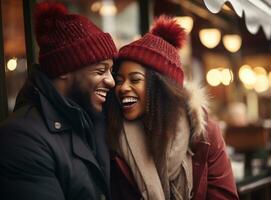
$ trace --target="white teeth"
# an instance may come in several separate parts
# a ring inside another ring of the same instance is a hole
[[[99,95],[100,96],[105,98],[107,94],[108,90],[109,89],[103,88],[97,88],[95,92],[95,94]]]
[[[126,97],[122,99],[122,103],[132,103],[137,102],[137,98],[131,97]]]
[[[95,91],[95,94],[99,95],[103,97],[106,97],[107,93],[108,92],[102,91]]]

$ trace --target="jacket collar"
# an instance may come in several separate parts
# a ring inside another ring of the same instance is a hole
[[[206,94],[205,89],[198,84],[194,82],[187,82],[184,87],[186,91],[188,100],[187,98],[188,115],[190,122],[192,133],[192,143],[191,147],[194,154],[192,158],[193,162],[193,192],[195,195],[198,194],[198,191],[203,174],[207,166],[206,166],[210,144],[208,141],[208,136],[206,133],[206,129],[208,121],[208,117],[207,113],[208,109],[208,102],[209,98]]]
[[[192,141],[198,140],[200,138],[204,138],[205,136],[206,129],[207,123],[208,117],[207,119],[208,103],[209,98],[206,94],[205,89],[197,83],[195,82],[187,82],[184,86],[185,91],[186,89],[187,99],[187,110],[192,132]]]
[[[96,159],[94,153],[88,145],[82,133],[79,132],[74,129],[71,124],[59,111],[56,106],[52,105],[48,99],[44,95],[36,86],[31,79],[28,80],[20,92],[17,98],[16,103],[16,110],[17,110],[28,104],[33,105],[37,107],[50,133],[60,134],[68,130],[71,135],[72,141],[72,150],[75,155],[79,158],[87,162],[89,166],[93,166],[91,169],[95,171],[94,173],[98,175],[96,178],[100,180],[99,182],[102,183],[101,187],[110,200],[109,179],[109,155],[105,141],[104,134],[99,134],[104,131],[102,130],[99,132],[95,133],[94,129],[89,130],[94,132],[90,134],[95,134],[95,139],[97,143],[98,148],[97,153],[99,160]],[[74,112],[71,116],[76,117],[74,115],[79,112]],[[103,128],[103,125],[99,126]]]
[[[43,95],[44,94],[39,93],[41,109],[42,109],[42,114],[44,115],[44,119],[48,128],[50,132],[55,133],[60,133],[66,130],[72,129],[71,128],[71,127],[56,110],[48,101]]]
[[[107,151],[103,138],[102,134],[95,135],[97,141],[103,141],[99,143],[99,150],[103,152],[99,154],[104,154],[104,157],[108,156],[108,158],[104,158],[99,163],[94,156],[94,154],[88,145],[79,133],[74,132],[71,126],[63,118],[44,96],[40,93],[39,93],[41,109],[44,116],[44,119],[50,132],[59,134],[60,133],[68,130],[72,131],[71,136],[72,134],[72,149],[74,154],[81,159],[87,161],[92,165],[96,167],[91,168],[96,171],[95,174],[99,174],[100,179],[103,183],[103,185],[106,185],[106,189],[102,188],[107,196],[110,197],[109,190],[109,174],[110,168],[109,163],[109,159],[108,153],[103,151]]]
[[[108,199],[110,199],[110,173],[109,175],[110,167],[110,161],[108,153],[103,151],[107,151],[104,140],[103,143],[99,143],[99,149],[97,153],[103,154],[104,158],[98,161],[94,156],[94,154],[88,145],[82,139],[78,133],[72,132],[72,150],[75,155],[81,159],[85,161],[95,167],[91,167],[91,170],[93,170],[93,173],[97,175],[96,178],[100,180],[102,184],[100,184],[101,188],[105,194],[106,194]],[[97,138],[97,140],[103,139],[101,138]],[[99,151],[103,148],[102,152]],[[97,135],[96,135],[96,137],[101,137]]]
[[[210,147],[210,143],[204,140],[197,141],[199,142],[194,143],[194,148],[193,150],[195,154],[194,154],[192,158],[193,162],[193,194],[197,196],[201,180],[204,177],[203,174],[206,169],[207,165],[206,165],[208,157],[209,147]]]

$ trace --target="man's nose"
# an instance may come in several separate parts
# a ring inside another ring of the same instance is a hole
[[[109,86],[111,88],[113,88],[115,86],[115,82],[111,72],[109,71],[106,75],[104,81],[108,87]]]

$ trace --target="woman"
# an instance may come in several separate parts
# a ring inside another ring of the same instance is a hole
[[[196,90],[193,84],[187,83],[184,88],[183,84],[184,76],[178,53],[178,49],[182,46],[185,37],[184,30],[172,19],[162,15],[155,23],[151,31],[142,38],[127,45],[120,49],[115,69],[116,76],[115,80],[116,84],[114,93],[110,97],[108,109],[108,124],[109,144],[112,150],[111,181],[113,199],[120,200],[146,199],[153,200],[168,200],[175,199],[179,200],[194,199],[202,200],[221,199],[229,200],[238,198],[230,164],[225,151],[225,145],[218,127],[214,122],[209,119],[206,110],[206,98],[201,90]]]

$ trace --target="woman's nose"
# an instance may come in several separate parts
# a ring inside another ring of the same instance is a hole
[[[123,82],[120,87],[120,91],[123,92],[129,91],[131,89],[130,86],[129,82],[127,80]]]

